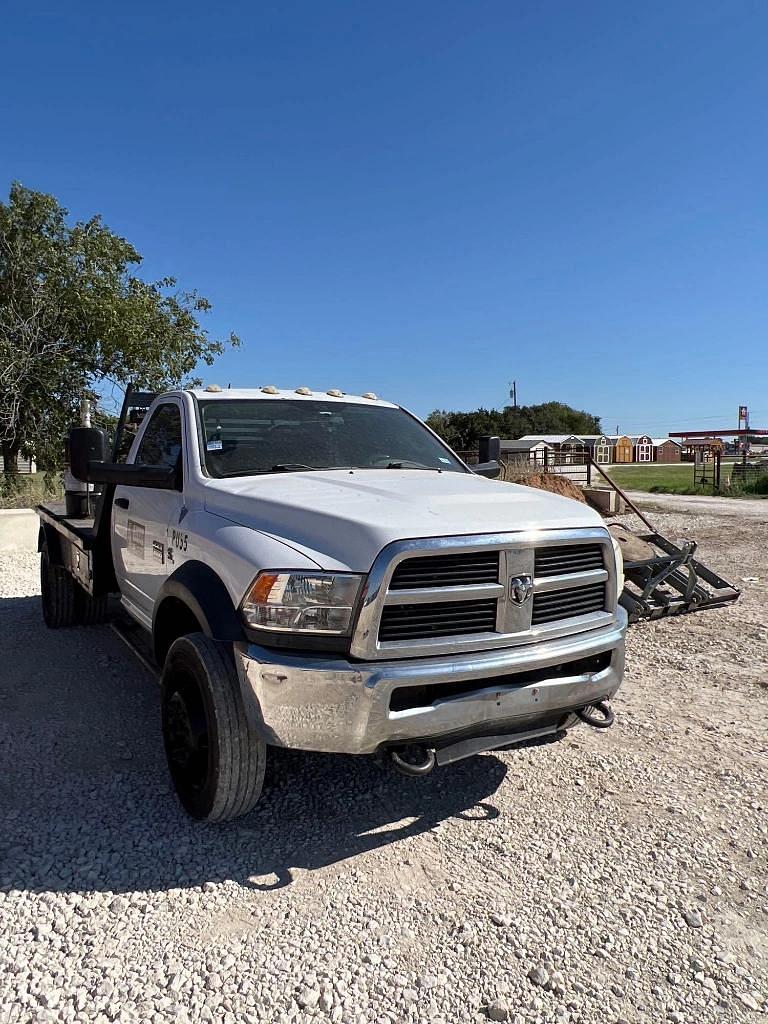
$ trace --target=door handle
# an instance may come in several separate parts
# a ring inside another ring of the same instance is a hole
[[[123,509],[128,509],[130,503],[128,498],[119,497],[115,499],[115,504],[119,507]]]

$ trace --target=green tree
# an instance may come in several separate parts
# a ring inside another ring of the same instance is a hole
[[[0,443],[7,480],[15,474],[18,453],[33,454],[42,464],[54,466],[60,462],[63,436],[75,417],[82,393],[108,379],[122,387],[130,380],[145,389],[161,389],[186,381],[199,362],[210,365],[228,344],[240,344],[235,334],[224,340],[211,339],[199,321],[212,305],[195,291],[180,291],[173,277],[147,282],[134,273],[143,259],[133,245],[107,228],[99,215],[73,224],[55,197],[13,183],[7,204],[0,202]]]
[[[561,402],[548,402],[539,405],[512,407],[507,407],[502,410],[490,410],[482,408],[469,412],[452,412],[444,410],[437,410],[431,413],[427,420],[428,425],[455,449],[468,450],[475,448],[479,437],[489,434],[511,439],[515,439],[527,434],[597,434],[601,433],[600,418],[584,411],[577,410]]]

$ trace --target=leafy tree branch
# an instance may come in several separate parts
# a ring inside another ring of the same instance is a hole
[[[173,276],[147,282],[135,273],[143,258],[131,243],[109,229],[99,215],[70,225],[67,212],[54,197],[14,183],[7,203],[0,202],[0,442],[7,476],[14,475],[18,453],[33,454],[42,464],[58,464],[63,436],[76,413],[82,393],[108,379],[123,387],[130,381],[145,389],[160,389],[186,383],[200,363],[210,365],[228,346],[240,344],[234,333],[223,339],[210,338],[200,321],[211,308],[209,300],[195,291],[181,289]]]

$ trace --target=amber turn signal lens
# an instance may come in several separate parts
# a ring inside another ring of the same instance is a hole
[[[258,576],[251,589],[248,596],[249,601],[259,604],[267,603],[272,589],[279,578],[279,574],[275,573],[263,573]]]

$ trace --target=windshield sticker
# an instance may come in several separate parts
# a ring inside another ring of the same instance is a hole
[[[450,459],[445,457],[439,457],[439,461],[445,464],[451,465],[450,464]]]
[[[215,439],[207,442],[206,447],[207,451],[217,451],[222,450],[223,446],[223,442],[219,439]]]

